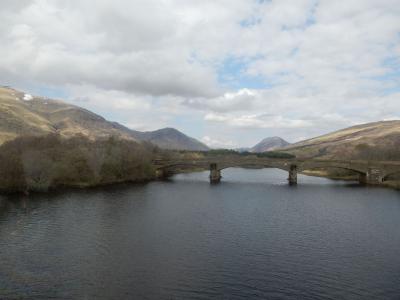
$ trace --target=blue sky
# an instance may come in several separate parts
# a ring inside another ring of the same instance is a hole
[[[271,87],[271,86],[264,77],[257,75],[253,75],[247,74],[247,70],[250,63],[254,63],[261,58],[256,57],[254,58],[244,58],[226,57],[222,62],[217,68],[218,79],[218,83],[222,86],[228,89],[233,90],[239,90],[244,88],[253,89],[267,89]]]
[[[400,118],[400,7],[397,0],[363,0],[341,1],[320,0],[276,1],[243,0],[233,1],[224,0],[184,1],[129,0],[100,1],[94,6],[90,0],[64,2],[45,0],[7,1],[2,4],[0,36],[0,82],[4,85],[11,85],[33,94],[61,99],[84,107],[131,128],[141,130],[152,130],[164,127],[174,127],[215,147],[236,147],[251,146],[267,136],[280,136],[292,142],[322,134],[359,123]]]

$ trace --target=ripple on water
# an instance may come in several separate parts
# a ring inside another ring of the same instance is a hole
[[[85,191],[76,191],[19,198],[0,198],[0,299],[114,299],[125,298],[148,299],[395,299],[400,296],[400,230],[400,198],[398,192],[384,189],[366,189],[346,183],[317,178],[299,177],[298,187],[289,187],[286,183],[287,173],[275,170],[256,170],[228,169],[223,171],[223,184],[212,186],[208,185],[208,172],[177,175],[171,181],[151,183],[146,185],[122,185]]]

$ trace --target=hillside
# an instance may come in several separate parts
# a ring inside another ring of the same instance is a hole
[[[135,131],[133,136],[139,140],[142,140],[150,142],[164,149],[180,150],[206,151],[210,149],[204,144],[195,139],[188,136],[177,130],[173,128],[165,128],[160,130],[145,132],[141,132]]]
[[[295,155],[300,158],[317,158],[346,159],[375,159],[384,160],[399,159],[400,154],[398,150],[400,146],[400,121],[384,121],[359,125],[348,128],[293,144],[284,148],[285,151]]]
[[[8,88],[0,88],[0,143],[10,140],[22,135],[42,135],[50,133],[56,133],[66,137],[71,137],[80,134],[92,139],[96,139],[113,135],[126,139],[135,140],[128,128],[122,128],[121,125],[110,122],[99,116],[85,109],[56,100],[39,97],[32,97],[21,92]]]
[[[40,97],[33,97],[24,93],[8,87],[0,87],[0,144],[13,139],[19,136],[26,135],[38,136],[53,133],[57,133],[65,137],[72,137],[78,134],[82,135],[92,140],[112,136],[116,136],[120,138],[135,141],[148,141],[162,148],[182,150],[194,150],[203,151],[208,150],[207,146],[194,139],[187,136],[175,129],[169,128],[159,130],[152,132],[143,132],[135,131],[115,122],[108,121],[102,117],[87,110],[61,101]]]
[[[290,145],[290,143],[289,143],[283,139],[275,136],[276,137],[269,137],[264,139],[260,142],[250,149],[250,152],[259,153],[270,151]]]

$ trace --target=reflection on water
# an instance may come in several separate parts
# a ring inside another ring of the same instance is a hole
[[[359,187],[357,184],[303,176],[299,176],[299,186],[287,186],[286,172],[272,169],[256,170],[228,169],[223,171],[223,181],[218,185],[208,185],[208,172],[176,175],[171,181],[150,183],[145,185],[120,185],[112,187],[21,197],[0,197],[0,299],[207,299],[211,298],[242,299],[398,299],[400,295],[400,201],[399,192],[387,189]]]

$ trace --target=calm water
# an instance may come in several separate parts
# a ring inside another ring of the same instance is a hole
[[[354,184],[301,176],[297,187],[286,186],[286,172],[270,169],[258,170],[228,169],[223,172],[223,183],[210,187],[206,172],[174,176],[173,181],[152,183],[144,185],[123,185],[86,191],[76,191],[28,197],[0,198],[0,299],[400,299],[400,193],[389,189],[359,187]]]

